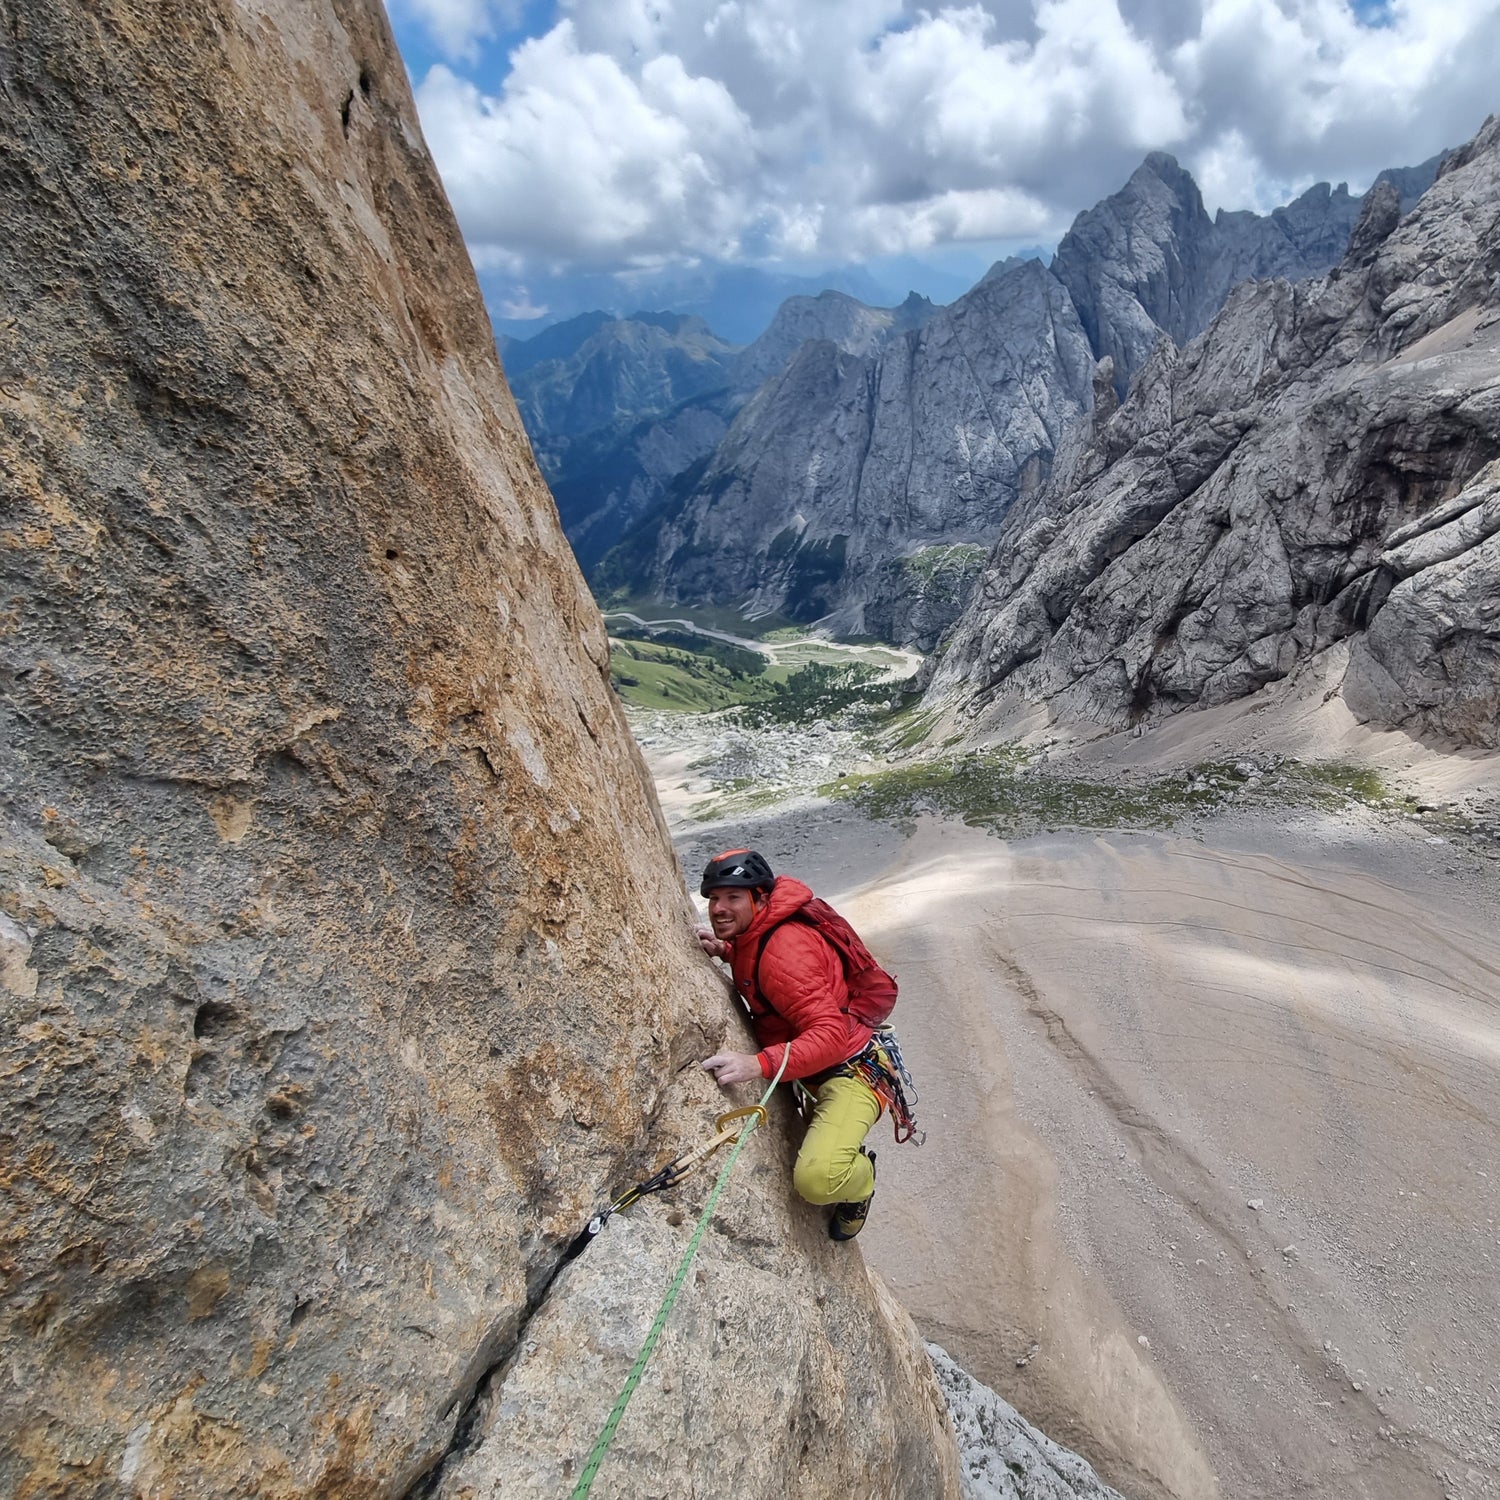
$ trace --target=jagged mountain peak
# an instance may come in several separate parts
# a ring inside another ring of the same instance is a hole
[[[1141,371],[1127,401],[1107,419],[1081,430],[1048,486],[1006,520],[985,575],[934,679],[938,690],[966,685],[988,704],[1046,701],[1055,716],[1108,724],[1226,702],[1285,676],[1310,656],[1334,649],[1348,653],[1342,691],[1357,717],[1491,748],[1500,743],[1500,629],[1493,607],[1500,565],[1500,261],[1491,230],[1500,201],[1500,130],[1490,121],[1470,145],[1453,154],[1413,211],[1401,217],[1401,174],[1386,175],[1364,199],[1346,257],[1329,276],[1295,286],[1272,280],[1238,288],[1202,336],[1179,353],[1165,344]]]
[[[1322,275],[1339,263],[1363,204],[1342,185],[1315,184],[1273,214],[1207,213],[1193,176],[1168,152],[1147,155],[1121,189],[1078,217],[1049,266],[1033,256],[1009,256],[945,309],[914,295],[895,308],[872,307],[838,290],[785,299],[767,331],[735,359],[728,401],[720,404],[717,452],[701,447],[715,429],[700,409],[691,414],[692,444],[675,413],[670,441],[656,446],[694,474],[673,490],[667,522],[655,507],[668,502],[665,482],[653,479],[629,504],[611,509],[630,562],[610,568],[608,584],[659,590],[690,603],[752,598],[758,609],[825,610],[852,629],[893,632],[912,644],[931,644],[958,607],[953,592],[938,607],[921,569],[902,571],[900,561],[943,543],[979,548],[1012,501],[1046,475],[1069,420],[1091,408],[1098,388],[1119,399],[1160,344],[1183,346],[1205,328],[1236,284],[1249,279]],[[798,494],[798,547],[786,540],[781,517],[787,494]],[[909,381],[919,366],[926,388],[918,398]],[[591,525],[590,555],[606,531]],[[602,473],[600,456],[590,452],[590,473]]]
[[[1030,265],[1043,266],[1042,262],[1036,257],[1024,257],[1012,255],[993,263],[980,279],[976,286],[1007,276]]]
[[[1500,113],[1493,113],[1487,117],[1474,137],[1468,142],[1452,151],[1442,154],[1437,159],[1435,178],[1441,178],[1468,165],[1479,156],[1500,149]]]
[[[1152,152],[1119,191],[1079,215],[1060,244],[1052,269],[1069,289],[1096,355],[1112,359],[1116,393],[1123,397],[1132,376],[1149,357],[1163,331],[1181,346],[1202,332],[1234,286],[1243,280],[1284,277],[1293,281],[1324,273],[1340,259],[1363,204],[1344,184],[1317,183],[1268,215],[1222,209],[1210,219],[1193,176],[1166,152]],[[1403,193],[1421,187],[1425,168],[1403,169]]]
[[[800,347],[811,341],[828,340],[846,354],[860,356],[871,354],[890,338],[924,324],[939,311],[935,305],[915,292],[895,308],[874,308],[840,291],[826,290],[815,297],[795,296],[784,300],[766,331],[743,351],[735,365],[733,383],[736,391],[747,394],[786,368]]]
[[[1175,156],[1168,152],[1157,150],[1148,153],[1128,181],[1133,183],[1142,178],[1151,178],[1177,190],[1189,190],[1196,195],[1198,191],[1197,184],[1187,169],[1183,168]]]
[[[670,334],[691,334],[718,339],[707,320],[700,315],[662,310],[643,310],[632,311],[623,321],[656,328]],[[728,344],[724,339],[718,342]]]

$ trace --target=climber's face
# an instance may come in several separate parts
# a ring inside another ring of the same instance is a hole
[[[746,888],[728,887],[714,887],[708,895],[708,914],[715,936],[727,941],[746,931],[753,921],[757,910],[755,893]]]

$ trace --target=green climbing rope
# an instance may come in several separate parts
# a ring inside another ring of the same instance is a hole
[[[736,1140],[732,1151],[716,1182],[663,1302],[572,1492],[571,1500],[583,1500],[589,1493],[627,1405],[636,1388],[683,1285],[704,1233],[741,1150],[759,1122],[759,1114],[751,1114]],[[791,1049],[785,1046],[780,1067],[759,1102],[764,1107],[780,1080]]]

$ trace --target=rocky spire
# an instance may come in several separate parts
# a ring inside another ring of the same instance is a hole
[[[966,695],[990,712],[1040,697],[1060,716],[1113,724],[1237,698],[1285,675],[1312,653],[1348,651],[1347,701],[1364,719],[1473,744],[1500,746],[1500,617],[1494,462],[1500,455],[1500,262],[1492,228],[1500,202],[1500,123],[1492,118],[1468,146],[1448,158],[1435,184],[1399,224],[1395,185],[1377,186],[1337,275],[1295,287],[1281,280],[1241,285],[1202,337],[1180,352],[1159,348],[1138,374],[1129,399],[1079,447],[1040,497],[1010,519],[932,683],[934,693]]]

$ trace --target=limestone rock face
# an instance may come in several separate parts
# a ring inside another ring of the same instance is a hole
[[[903,553],[879,565],[872,574],[862,616],[863,631],[880,639],[905,641],[923,651],[933,651],[945,631],[958,616],[984,565],[988,549],[979,543],[937,543]]]
[[[683,890],[648,782],[607,682],[607,642],[530,455],[458,232],[434,173],[384,16],[359,0],[61,1],[9,11],[0,58],[0,287],[0,1073],[0,1347],[0,1492],[38,1496],[400,1496],[482,1451],[474,1399],[493,1369],[523,1371],[528,1322],[580,1320],[623,1246],[642,1301],[665,1284],[679,1241],[659,1200],[552,1282],[563,1249],[596,1205],[702,1136],[717,1101],[693,1062],[726,1035],[725,995],[692,945]],[[744,1184],[705,1239],[700,1327],[727,1328],[739,1374],[830,1424],[799,1460],[807,1494],[842,1494],[859,1466],[909,1496],[954,1495],[952,1444],[926,1364],[851,1252],[839,1257],[786,1189],[784,1119],[746,1148]],[[638,1333],[623,1313],[550,1397],[567,1430],[508,1431],[485,1472],[507,1477],[576,1460],[595,1415],[576,1392],[622,1380]],[[686,1493],[691,1462],[654,1436],[626,1437],[611,1483]],[[693,1392],[698,1437],[767,1456],[757,1409]],[[780,1291],[773,1335],[741,1324],[740,1281]],[[704,1392],[723,1390],[725,1375],[705,1354]]]
[[[952,1417],[960,1449],[960,1481],[963,1500],[1122,1500],[1118,1493],[1103,1482],[1085,1460],[1052,1442],[992,1390],[971,1378],[939,1345],[927,1345]]]
[[[1500,257],[1491,226],[1500,200],[1500,123],[1492,119],[1470,145],[1447,159],[1436,183],[1398,224],[1391,192],[1372,193],[1345,260],[1327,279],[1294,286],[1278,281],[1244,283],[1205,333],[1180,354],[1160,343],[1137,375],[1130,397],[1108,420],[1075,429],[1046,490],[1010,515],[933,683],[934,691],[971,694],[975,708],[1041,696],[1061,715],[1112,723],[1239,697],[1286,673],[1306,655],[1352,636],[1349,703],[1367,718],[1496,745],[1495,559],[1491,510],[1500,440]]]
[[[1355,639],[1344,687],[1345,698],[1360,718],[1444,736],[1465,744],[1500,746],[1500,464],[1490,463],[1455,500],[1391,536],[1380,566],[1396,581],[1366,632]]]
[[[1097,357],[1112,359],[1116,394],[1124,396],[1131,377],[1146,361],[1164,331],[1182,346],[1206,328],[1233,288],[1246,279],[1300,279],[1323,274],[1340,260],[1364,205],[1343,186],[1315,185],[1289,204],[1266,215],[1223,211],[1210,220],[1193,179],[1169,154],[1152,152],[1120,191],[1079,216],[1060,245],[1052,269],[1070,291]],[[1418,167],[1385,174],[1378,181],[1409,206],[1434,179],[1437,158]]]
[[[897,308],[873,308],[841,292],[829,290],[815,297],[797,296],[783,301],[767,330],[735,357],[732,382],[736,390],[748,394],[772,377],[780,374],[803,344],[816,340],[830,341],[848,355],[870,356],[893,337],[926,324],[939,310],[931,301],[914,292]]]
[[[591,1494],[623,1500],[642,1494],[717,1495],[774,1500],[790,1495],[958,1496],[958,1458],[944,1400],[913,1325],[883,1287],[828,1239],[822,1217],[807,1214],[788,1230],[785,1200],[794,1152],[757,1149],[715,1214],[716,1235],[738,1249],[692,1270],[644,1379],[632,1399]],[[547,1500],[570,1493],[650,1325],[712,1186],[705,1177],[683,1194],[684,1223],[674,1227],[661,1212],[632,1210],[613,1220],[586,1255],[565,1269],[509,1365],[483,1390],[466,1435],[437,1474],[430,1493],[441,1500]],[[809,1339],[804,1308],[815,1312],[822,1337]]]
[[[936,544],[985,544],[1020,490],[1047,473],[1060,432],[1087,407],[1094,361],[1063,286],[1034,260],[981,284],[920,327],[865,358],[847,353],[825,340],[803,344],[784,373],[761,388],[741,411],[691,495],[659,529],[652,582],[662,593],[687,601],[746,597],[751,607],[805,621],[828,615],[847,630],[865,629],[864,612],[873,599],[889,614],[902,606],[883,591],[891,564]],[[903,614],[888,623],[897,639],[926,633]]]

